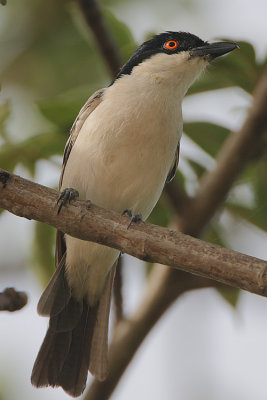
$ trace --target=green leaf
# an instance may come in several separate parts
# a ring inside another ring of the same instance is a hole
[[[212,219],[211,222],[204,233],[203,238],[205,241],[218,245],[222,247],[227,247],[227,244],[225,243],[222,230],[217,218],[216,217]]]
[[[192,168],[193,170],[196,174],[198,178],[200,178],[206,170],[206,168],[205,168],[201,165],[195,161],[190,159],[187,159],[187,160],[189,164]]]
[[[216,289],[217,291],[222,297],[226,302],[234,308],[236,308],[236,306],[238,302],[240,294],[240,290],[235,288],[227,287],[223,288],[218,288]]]
[[[55,245],[55,229],[52,227],[43,223],[37,222],[35,224],[35,231],[33,247],[33,263],[34,271],[37,272],[40,277],[41,282],[46,285],[55,269],[54,249]]]
[[[256,208],[256,207],[252,209],[239,204],[233,203],[227,201],[225,204],[226,209],[228,210],[235,215],[244,219],[248,222],[267,232],[267,221],[266,217],[267,211],[267,204],[261,208]]]
[[[66,91],[55,97],[42,100],[38,102],[39,108],[43,115],[56,125],[61,131],[69,131],[69,130],[79,111],[85,102],[95,90],[101,88],[96,85],[95,79],[91,78],[88,71],[88,84]],[[128,59],[132,52],[136,48],[136,44],[128,27],[123,23],[117,20],[113,14],[109,10],[105,9],[104,12],[108,24],[114,36],[116,42],[123,56],[124,60]],[[96,69],[98,69],[98,63],[94,64],[94,60],[91,60],[91,67]]]
[[[228,77],[220,76],[218,78],[219,71],[215,72],[211,69],[212,67],[209,68],[199,79],[195,81],[193,85],[188,89],[187,95],[195,94],[201,92],[208,91],[235,86],[235,85],[230,78],[229,80]]]
[[[72,125],[75,119],[83,105],[90,96],[93,91],[89,86],[83,86],[63,93],[50,99],[45,99],[38,102],[38,106],[41,112],[45,117],[56,125],[58,129],[64,132],[69,132]]]
[[[55,2],[48,7],[44,5],[44,2],[37,2],[35,10],[33,14],[34,18],[29,21],[31,25],[28,32],[30,40],[26,40],[25,44],[21,48],[7,65],[6,69],[2,72],[5,79],[11,81],[15,85],[27,86],[28,89],[33,88],[38,98],[50,97],[79,86],[86,85],[90,85],[93,89],[90,93],[106,84],[107,78],[107,72],[103,61],[93,41],[83,36],[74,22],[72,18],[72,14],[66,6],[61,2]],[[11,37],[11,39],[7,41],[9,46],[17,46],[20,39]],[[42,19],[42,23],[37,21]]]
[[[0,137],[2,137],[6,142],[7,140],[7,135],[5,129],[5,123],[8,117],[9,117],[10,111],[10,105],[8,101],[6,102],[0,106]]]
[[[66,136],[58,133],[49,133],[47,134],[42,134],[34,136],[29,138],[24,141],[16,143],[7,143],[0,147],[0,153],[1,167],[12,172],[17,164],[21,163],[23,166],[29,170],[31,174],[34,174],[35,166],[36,162],[41,159],[47,159],[54,155],[62,154],[67,138],[67,134]]]
[[[162,197],[161,197],[159,201],[153,210],[148,219],[148,222],[156,225],[163,226],[167,226],[169,223],[171,219],[172,214],[170,209]]]
[[[256,64],[256,55],[254,47],[248,42],[243,41],[239,41],[238,43],[240,47],[240,49],[238,52],[239,59],[240,58],[244,60],[242,61],[252,68],[255,68]]]
[[[263,61],[261,65],[262,70],[264,71],[267,67],[267,56]]]
[[[252,182],[255,188],[257,206],[261,206],[263,205],[267,206],[267,159],[266,157],[262,157],[262,158],[257,164],[257,174],[255,177],[254,181]],[[266,220],[267,218],[267,212],[266,214]]]
[[[7,4],[7,1],[5,0],[0,0],[0,4],[5,5]]]
[[[212,156],[215,157],[229,133],[229,130],[226,128],[212,123],[206,122],[193,122],[189,123],[184,123],[184,132],[195,142],[203,149]]]
[[[137,45],[130,30],[127,25],[117,19],[113,13],[109,9],[104,9],[104,15],[110,29],[115,39],[115,41],[118,46],[123,58],[124,62],[131,56],[133,52],[137,47]]]
[[[234,202],[231,201],[231,197],[225,204],[225,207],[231,212],[263,230],[267,232],[267,161],[266,157],[262,156],[262,158],[248,166],[241,176],[240,182],[244,183],[248,182],[253,193],[254,201],[253,207],[246,207],[245,205]]]

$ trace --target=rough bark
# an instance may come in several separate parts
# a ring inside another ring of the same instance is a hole
[[[99,243],[112,247],[145,261],[158,263],[213,279],[228,285],[236,287],[265,296],[267,292],[267,280],[266,275],[267,265],[265,261],[208,243],[173,230],[142,222],[132,223],[128,230],[129,218],[97,206],[87,201],[74,201],[57,213],[58,208],[56,204],[58,193],[54,190],[9,173],[0,168],[0,207],[4,208],[16,215],[46,223],[74,237]]]

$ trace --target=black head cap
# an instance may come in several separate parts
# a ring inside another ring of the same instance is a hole
[[[133,68],[140,63],[155,54],[160,53],[172,54],[190,50],[196,48],[200,47],[205,45],[206,43],[198,37],[190,33],[184,32],[178,32],[169,31],[156,35],[149,40],[140,45],[127,62],[122,68],[116,77],[115,80],[124,75],[131,74]]]

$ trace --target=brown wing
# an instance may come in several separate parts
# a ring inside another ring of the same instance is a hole
[[[101,102],[105,89],[101,89],[97,91],[89,98],[80,111],[74,122],[70,131],[70,135],[65,147],[64,151],[62,169],[60,178],[59,183],[59,190],[60,190],[66,164],[72,148],[84,123],[88,117],[95,109]]]
[[[85,121],[89,116],[101,102],[105,89],[100,89],[93,94],[87,101],[82,108],[74,122],[70,132],[70,135],[65,147],[64,151],[62,169],[60,178],[59,183],[59,190],[60,190],[65,169],[71,150]],[[55,254],[56,266],[58,266],[66,250],[63,232],[58,230],[56,240],[56,250]]]
[[[179,155],[180,143],[178,143],[178,144],[175,155],[173,163],[169,172],[167,176],[165,184],[166,183],[168,183],[172,181],[175,175],[178,165],[179,159]]]

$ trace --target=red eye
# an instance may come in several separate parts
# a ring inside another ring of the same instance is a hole
[[[170,50],[175,50],[178,46],[178,42],[174,40],[170,40],[166,42],[165,41],[164,47],[165,49]]]

